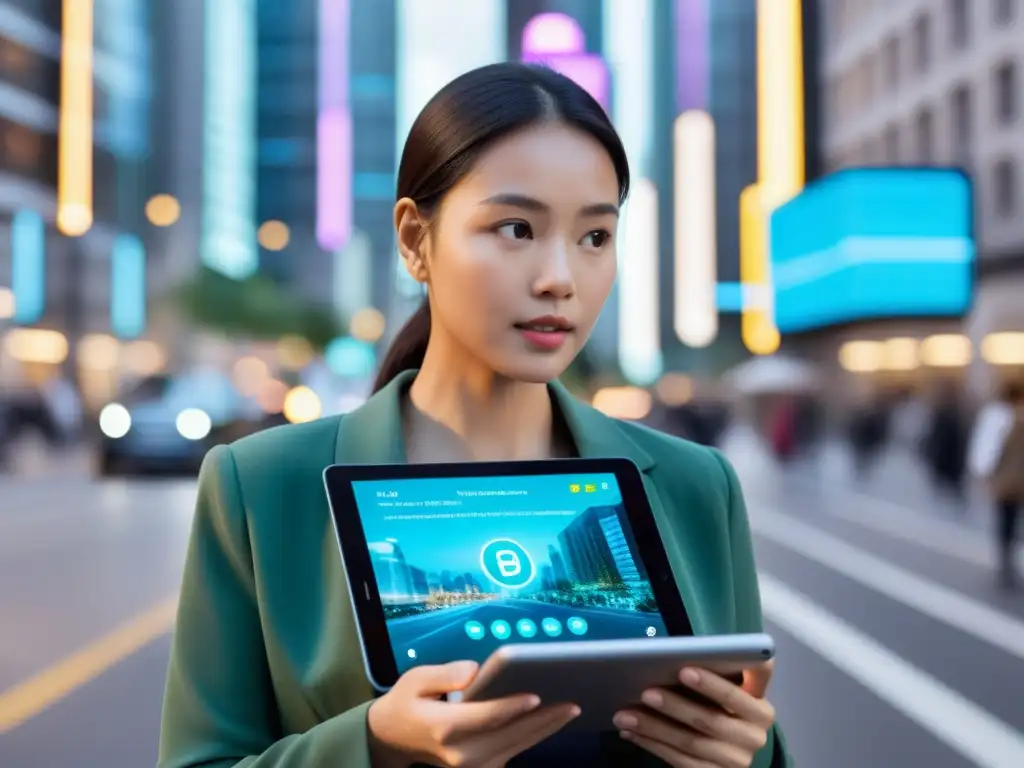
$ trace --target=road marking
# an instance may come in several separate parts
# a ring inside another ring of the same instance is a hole
[[[938,739],[982,768],[1020,768],[1024,763],[1024,735],[933,677],[915,667],[850,624],[824,610],[807,598],[768,575],[762,574],[760,580],[763,609],[767,619],[782,628],[795,639],[925,729]]]
[[[163,602],[124,624],[112,632],[33,677],[0,693],[0,734],[8,732],[44,711],[166,633],[173,627],[177,610],[177,596]]]
[[[830,515],[878,531],[931,550],[939,554],[959,559],[967,563],[989,569],[995,569],[996,565],[994,536],[985,536],[982,531],[935,517],[929,517],[911,508],[895,502],[851,489],[844,489],[844,493],[869,503],[875,508],[867,512],[863,507],[857,514],[829,509],[823,510]],[[1019,567],[1024,570],[1024,551],[1018,550],[1016,558]],[[879,508],[888,509],[887,513],[877,512]]]
[[[761,507],[750,519],[751,527],[757,534],[822,565],[936,620],[1001,649],[1024,660],[1024,622],[977,601],[961,593],[920,577],[791,517]]]

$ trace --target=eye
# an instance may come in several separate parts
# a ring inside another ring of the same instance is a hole
[[[582,239],[581,243],[588,247],[599,249],[605,246],[611,240],[611,234],[606,230],[601,229],[590,232]]]
[[[495,231],[503,237],[513,240],[521,240],[532,239],[533,236],[532,229],[528,223],[523,221],[507,222],[499,226]]]

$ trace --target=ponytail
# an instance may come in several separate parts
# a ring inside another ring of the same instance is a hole
[[[424,359],[431,330],[431,319],[428,299],[424,301],[399,331],[391,343],[381,364],[373,386],[373,393],[380,391],[403,371],[421,368]]]

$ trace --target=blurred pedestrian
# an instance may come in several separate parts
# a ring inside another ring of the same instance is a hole
[[[1018,382],[1005,387],[998,402],[989,404],[980,414],[971,445],[971,468],[980,476],[986,478],[995,505],[996,519],[996,539],[999,562],[999,581],[1003,587],[1012,588],[1019,584],[1020,576],[1015,567],[1015,557],[1018,538],[1020,509],[1024,501],[1024,387]]]
[[[951,495],[961,505],[961,509],[965,508],[965,483],[968,428],[958,392],[953,385],[946,384],[939,391],[922,448],[922,455],[928,468],[933,485],[937,491]]]
[[[855,410],[851,418],[849,428],[849,437],[853,454],[855,474],[858,480],[866,479],[877,457],[888,440],[889,432],[889,410],[884,400],[876,397]]]

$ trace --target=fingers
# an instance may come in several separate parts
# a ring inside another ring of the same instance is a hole
[[[472,737],[459,744],[457,750],[459,759],[451,764],[463,764],[468,760],[472,764],[474,759],[485,757],[487,766],[503,766],[515,756],[557,733],[580,714],[580,708],[573,704],[563,703],[549,706],[524,716],[508,725],[498,733],[482,733]],[[450,761],[456,755],[447,755]]]
[[[744,671],[742,688],[752,696],[762,700],[765,696],[774,671],[774,659]]]
[[[696,733],[735,745],[749,752],[756,752],[766,744],[767,739],[765,727],[733,716],[724,711],[700,705],[674,693],[659,689],[644,692],[642,699],[643,703],[662,714],[667,720],[686,725]],[[620,728],[629,726],[616,723]]]
[[[438,703],[435,715],[437,721],[432,733],[433,737],[441,744],[449,744],[478,733],[487,734],[536,709],[540,704],[540,698],[532,694],[524,694],[486,701],[454,704]]]
[[[713,763],[700,759],[681,754],[675,749],[643,735],[625,731],[620,734],[625,740],[635,743],[648,752],[662,759],[665,763],[673,768],[720,768]]]
[[[710,700],[718,704],[727,712],[738,718],[766,729],[775,722],[775,710],[767,700],[756,698],[742,688],[709,671],[687,668],[681,672],[680,679],[683,684],[700,693]]]
[[[399,681],[399,685],[406,686],[413,695],[421,697],[437,697],[465,688],[477,673],[479,665],[474,662],[466,661],[459,661],[443,665],[427,665],[415,667],[402,675]]]
[[[721,768],[749,768],[751,756],[756,750],[743,747],[715,736],[710,736],[666,719],[652,713],[629,710],[618,714],[614,720],[615,725],[620,728],[624,738],[629,740],[630,736],[639,736],[670,748],[671,752],[682,754],[699,761],[705,761]]]

